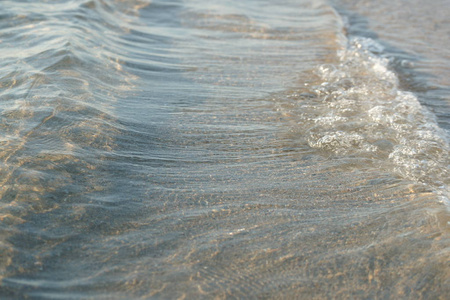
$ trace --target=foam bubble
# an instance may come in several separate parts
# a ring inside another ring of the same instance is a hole
[[[449,140],[446,133],[438,126],[435,115],[421,105],[415,93],[400,90],[397,74],[390,69],[390,61],[383,46],[370,38],[353,37],[346,42],[347,46],[338,52],[340,60],[338,64],[328,64],[318,67],[317,74],[321,77],[322,83],[314,87],[312,92],[318,95],[314,105],[308,104],[310,108],[303,113],[316,116],[312,118],[303,117],[307,130],[307,141],[310,147],[331,151],[337,154],[353,154],[368,155],[375,160],[388,158],[395,172],[408,179],[426,184],[434,188],[442,199],[448,199],[450,182],[449,175]]]

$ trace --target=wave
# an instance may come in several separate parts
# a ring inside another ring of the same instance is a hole
[[[382,295],[388,295],[416,288],[422,296],[445,292],[444,263],[448,241],[442,232],[440,215],[427,213],[440,206],[431,190],[445,200],[448,190],[448,137],[437,125],[434,115],[422,106],[417,95],[403,87],[392,66],[397,60],[374,37],[346,34],[345,20],[324,1],[260,1],[220,3],[168,1],[151,1],[111,0],[56,1],[36,4],[32,1],[0,1],[1,63],[0,178],[0,294],[8,296],[51,297],[152,297],[263,295],[336,294]],[[276,108],[285,106],[290,112],[280,113]],[[299,82],[308,82],[299,90]]]
[[[399,78],[391,65],[399,63],[395,57],[374,39],[362,36],[346,35],[347,31],[345,18],[336,13],[337,17],[342,20],[341,34],[336,35],[340,46],[337,52],[338,62],[321,65],[315,70],[318,81],[308,86],[300,96],[302,103],[299,118],[299,126],[306,129],[306,139],[309,147],[330,151],[338,155],[357,155],[367,157],[376,161],[388,161],[390,166],[383,163],[379,166],[390,168],[402,177],[431,187],[444,203],[449,205],[450,183],[449,168],[450,164],[449,153],[449,137],[446,131],[439,127],[436,116],[421,104],[416,94],[400,87]],[[406,67],[412,62],[403,59],[400,63]]]

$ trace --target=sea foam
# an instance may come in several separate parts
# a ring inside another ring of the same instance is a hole
[[[310,147],[331,151],[339,155],[355,154],[369,156],[374,159],[388,159],[396,173],[407,179],[430,186],[439,196],[442,202],[449,204],[449,138],[446,132],[438,126],[436,116],[421,104],[416,94],[401,89],[398,76],[390,67],[395,58],[387,53],[383,45],[370,38],[341,36],[342,47],[338,51],[338,63],[321,65],[317,71],[321,83],[311,88],[317,97],[312,118],[302,117],[309,122],[307,141]]]

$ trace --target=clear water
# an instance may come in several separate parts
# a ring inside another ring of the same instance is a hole
[[[0,298],[62,299],[185,298],[410,298],[445,299],[450,293],[449,185],[450,80],[448,0],[416,1],[291,0],[239,1],[56,0],[52,1],[0,1]]]

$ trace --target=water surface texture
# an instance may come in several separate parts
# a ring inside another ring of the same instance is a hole
[[[0,3],[0,299],[256,299],[447,299],[450,294],[450,145],[450,2],[446,0],[414,1],[298,0],[228,1],[136,0],[5,0]]]

